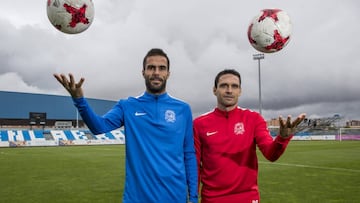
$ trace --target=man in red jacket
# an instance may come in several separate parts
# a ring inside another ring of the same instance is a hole
[[[260,199],[257,178],[258,180],[258,162],[256,154],[256,146],[269,161],[276,161],[284,152],[297,127],[305,118],[305,114],[300,114],[292,123],[289,115],[286,121],[279,117],[280,125],[279,135],[274,139],[271,137],[265,121],[262,116],[258,113],[238,106],[238,99],[241,93],[241,79],[240,75],[236,70],[230,69],[225,69],[216,75],[213,92],[217,99],[217,107],[212,111],[197,117],[194,121],[194,133],[195,145],[199,169],[199,178],[202,184],[201,195],[201,203],[259,203]]]

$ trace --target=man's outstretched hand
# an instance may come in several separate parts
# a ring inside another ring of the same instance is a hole
[[[291,121],[291,117],[290,115],[288,116],[286,121],[285,122],[281,116],[279,118],[280,128],[279,133],[281,137],[286,138],[290,137],[292,135],[296,132],[296,128],[305,118],[306,114],[305,113],[301,113],[292,123]]]
[[[79,82],[76,83],[74,77],[70,72],[69,74],[69,78],[65,77],[67,76],[63,74],[54,74],[54,76],[60,84],[62,84],[64,88],[68,91],[73,98],[80,98],[84,96],[83,92],[82,87],[81,87],[85,79],[83,78],[80,79]]]

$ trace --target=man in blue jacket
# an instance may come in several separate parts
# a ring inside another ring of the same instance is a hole
[[[172,97],[166,92],[166,83],[170,73],[170,62],[166,54],[160,49],[151,49],[144,58],[142,73],[145,80],[146,90],[142,95],[121,100],[103,116],[96,115],[89,105],[84,97],[82,86],[84,79],[82,77],[77,83],[71,73],[67,76],[63,74],[54,74],[54,76],[72,96],[73,101],[84,121],[93,134],[105,133],[124,126],[126,141],[126,177],[123,198],[123,203],[175,203],[198,202],[197,183],[198,185],[197,166],[192,128],[192,115],[190,107],[187,103]]]

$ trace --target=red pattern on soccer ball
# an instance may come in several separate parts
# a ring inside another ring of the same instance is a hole
[[[274,41],[271,45],[267,46],[266,45],[266,49],[270,50],[274,49],[278,51],[281,50],[290,38],[290,37],[283,38],[278,31],[279,30],[274,30]]]
[[[260,22],[266,18],[266,17],[270,17],[270,18],[274,19],[275,22],[279,21],[278,20],[277,13],[281,11],[280,9],[266,9],[262,10],[263,12],[262,16],[259,18],[258,22]]]
[[[70,23],[69,22],[70,27],[75,27],[78,23],[82,23],[87,24],[89,23],[89,21],[85,16],[87,6],[85,3],[81,8],[77,9],[67,4],[64,4],[64,7],[68,13],[69,12],[72,16],[72,19]]]

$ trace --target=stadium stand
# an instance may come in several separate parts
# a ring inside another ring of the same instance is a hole
[[[71,122],[73,127],[84,127],[84,124],[80,117],[78,117],[77,111],[73,104],[71,97],[67,96],[51,95],[14,92],[0,91],[0,128],[15,127],[23,126],[28,127],[32,127],[36,128],[38,126],[32,124],[29,114],[36,112],[37,113],[46,113],[46,122],[42,123],[44,128],[55,126],[56,121],[61,124]],[[87,98],[89,103],[97,114],[101,115],[105,113],[116,104],[116,101]],[[39,122],[34,124],[40,124]],[[75,125],[79,124],[79,126]]]
[[[0,147],[38,146],[49,146],[78,145],[103,144],[125,144],[125,137],[123,131],[120,129],[104,134],[98,135],[93,135],[86,126],[79,116],[70,96],[51,95],[3,91],[0,91]],[[115,105],[117,101],[87,98],[88,102],[92,106],[95,113],[102,115]]]
[[[118,129],[107,133],[97,135],[93,135],[87,128],[82,130],[0,130],[0,147],[9,147],[32,146],[53,146],[76,145],[106,144],[125,144],[125,136],[123,130]]]
[[[66,96],[40,94],[0,91],[0,147],[39,146],[87,145],[106,144],[125,144],[124,130],[120,129],[110,132],[98,135],[93,135],[84,124],[77,112],[70,97]],[[298,131],[293,139],[298,140],[360,140],[360,121],[352,120],[348,127],[353,127],[357,125],[358,129],[349,130],[345,129],[341,130],[341,126],[338,125],[343,119],[338,113],[332,117],[324,118],[311,118],[307,119],[298,126]],[[105,113],[118,102],[116,101],[87,98],[89,103],[97,114],[101,115]],[[279,128],[278,119],[276,118],[267,123],[272,136],[276,136]],[[44,114],[45,118],[37,116]]]

